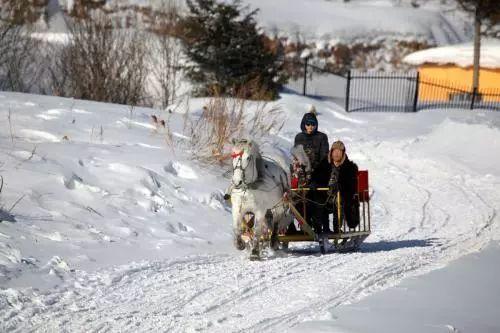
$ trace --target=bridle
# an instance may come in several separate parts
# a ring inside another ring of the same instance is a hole
[[[242,188],[246,189],[251,183],[247,183],[246,180],[245,171],[251,164],[251,163],[255,161],[254,156],[250,155],[249,156],[249,161],[245,168],[243,168],[242,163],[242,158],[244,153],[244,149],[242,149],[242,150],[236,153],[232,153],[231,156],[233,160],[237,158],[238,159],[235,166],[233,168],[233,175],[236,170],[241,170],[242,175],[242,179],[241,183],[237,184],[235,184],[233,179],[231,180],[232,182],[233,188],[238,189]],[[252,168],[252,179],[254,175],[254,168]]]

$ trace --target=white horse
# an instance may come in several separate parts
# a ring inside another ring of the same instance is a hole
[[[246,140],[240,140],[233,143],[234,147],[231,154],[233,171],[232,183],[229,189],[232,207],[234,240],[236,248],[240,250],[247,248],[251,249],[251,259],[256,259],[260,257],[260,251],[263,246],[269,245],[273,248],[277,248],[278,242],[277,236],[279,231],[285,230],[292,221],[291,215],[287,214],[287,208],[282,199],[284,194],[289,189],[289,174],[285,165],[287,160],[284,156],[266,157],[261,156],[258,145],[254,142]]]

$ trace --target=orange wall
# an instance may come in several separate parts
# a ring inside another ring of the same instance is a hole
[[[445,101],[450,99],[450,95],[460,93],[458,90],[444,88],[449,86],[462,90],[471,92],[473,72],[472,68],[463,68],[452,65],[438,65],[426,64],[419,68],[421,84],[419,86],[419,99],[427,101]],[[496,94],[500,94],[500,68],[498,69],[480,69],[479,84],[479,92],[485,94],[494,92],[490,89],[496,89]],[[488,101],[500,101],[500,96],[483,96],[483,100]],[[445,87],[432,86],[424,82],[431,83]]]

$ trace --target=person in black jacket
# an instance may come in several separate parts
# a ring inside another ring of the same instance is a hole
[[[307,178],[311,180],[307,186],[312,188],[321,187],[326,187],[328,184],[329,169],[328,160],[328,151],[329,147],[328,136],[318,130],[318,121],[314,112],[309,112],[304,114],[300,126],[301,132],[296,135],[294,142],[294,147],[302,145],[305,152],[309,159],[311,167],[311,175]],[[307,198],[311,201],[306,210],[308,223],[314,228],[317,234],[325,233],[329,232],[328,223],[328,213],[326,209],[327,193],[312,190],[308,193]]]
[[[340,207],[341,219],[343,214],[349,228],[355,228],[359,223],[359,201],[357,193],[358,183],[358,166],[348,158],[344,144],[340,140],[333,143],[328,156],[331,167],[331,173],[329,183],[330,192],[333,199],[333,218],[334,232],[339,233],[338,214],[338,203],[336,194],[340,193],[341,203]]]
[[[301,145],[303,146],[304,150],[308,156],[311,164],[312,171],[314,174],[314,170],[323,160],[327,160],[329,148],[328,137],[323,133],[318,130],[318,121],[315,114],[310,112],[304,114],[300,126],[301,132],[296,135],[294,142],[294,147]]]

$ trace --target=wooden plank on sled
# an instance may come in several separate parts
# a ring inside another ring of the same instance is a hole
[[[313,191],[311,190],[318,191],[327,191],[330,189],[327,187],[314,188],[304,187],[300,187],[298,188],[294,188],[290,189],[290,191],[294,192],[309,191]]]
[[[298,221],[302,230],[306,232],[309,237],[314,238],[314,232],[310,226],[304,219],[300,213],[295,207],[293,204],[289,204],[289,206],[294,216]]]

